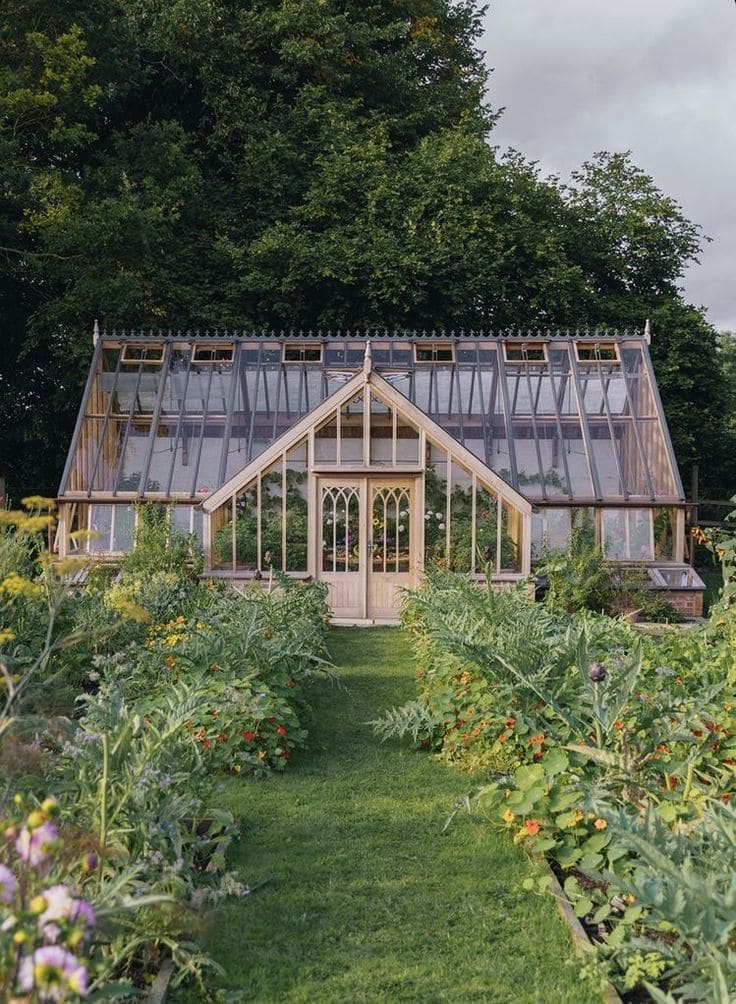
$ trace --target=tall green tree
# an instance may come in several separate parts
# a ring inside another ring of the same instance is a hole
[[[477,48],[483,10],[468,0],[5,0],[0,11],[0,420],[9,432],[0,442],[0,468],[18,488],[53,489],[65,453],[89,356],[92,318],[110,326],[197,327],[214,326],[463,328],[597,324],[640,328],[648,315],[655,323],[654,354],[679,455],[688,463],[717,439],[722,408],[708,355],[714,336],[699,312],[684,305],[678,286],[683,268],[697,253],[700,233],[625,155],[598,155],[566,187],[514,153],[501,158],[487,142],[495,118],[486,102],[487,75]],[[694,388],[708,387],[713,405],[708,416],[690,402]]]

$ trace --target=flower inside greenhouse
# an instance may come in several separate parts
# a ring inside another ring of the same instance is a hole
[[[141,502],[153,501],[169,505],[173,527],[195,536],[203,549],[206,575],[241,582],[282,574],[325,582],[335,618],[390,621],[397,617],[403,588],[416,586],[433,562],[504,588],[529,578],[536,562],[551,551],[566,549],[576,528],[588,530],[610,563],[645,567],[654,588],[699,590],[703,586],[685,561],[685,498],[649,356],[647,333],[504,332],[168,333],[134,331],[97,333],[93,360],[60,491],[59,549],[66,553],[76,549],[113,561],[132,548]]]

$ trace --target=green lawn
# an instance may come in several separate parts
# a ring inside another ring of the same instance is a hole
[[[414,696],[413,667],[408,640],[398,629],[340,629],[331,632],[330,646],[344,690],[322,681],[310,693],[316,717],[310,726],[311,751],[292,764],[286,774],[261,783],[237,781],[227,787],[226,804],[246,822],[243,837],[230,853],[231,864],[245,881],[270,880],[247,899],[224,901],[210,930],[208,949],[227,972],[220,986],[235,993],[224,999],[275,1002],[474,1001],[591,1004],[590,990],[580,987],[568,935],[552,902],[521,891],[520,884],[533,868],[510,840],[482,820],[461,813],[445,836],[440,831],[456,799],[471,787],[472,779],[398,743],[379,744],[365,723],[386,708]]]

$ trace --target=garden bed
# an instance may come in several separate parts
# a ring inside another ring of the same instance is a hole
[[[736,816],[730,802],[736,799],[736,664],[733,653],[734,611],[726,601],[707,625],[650,638],[623,620],[588,612],[573,615],[530,600],[522,591],[497,595],[437,571],[407,605],[404,621],[413,635],[418,663],[418,699],[388,714],[374,725],[382,736],[410,734],[421,747],[462,768],[485,771],[488,780],[475,791],[469,804],[531,853],[544,853],[557,868],[564,894],[574,914],[601,936],[593,957],[583,963],[583,975],[595,986],[611,980],[624,997],[637,1000],[650,987],[665,987],[677,1001],[711,1001],[726,986],[724,1001],[736,993],[736,974],[730,949],[736,932],[729,898],[734,859]],[[531,896],[546,890],[547,880],[525,885]]]
[[[35,511],[0,513],[0,678],[5,694],[0,713],[3,776],[0,793],[0,998],[30,989],[44,992],[50,979],[64,999],[77,999],[86,988],[142,992],[192,979],[203,996],[213,965],[199,945],[202,912],[224,899],[251,891],[225,865],[226,848],[239,829],[232,814],[211,805],[218,777],[237,776],[243,780],[285,769],[306,744],[307,690],[312,677],[329,671],[325,656],[326,611],[323,588],[309,584],[281,582],[272,591],[257,588],[243,595],[224,585],[197,582],[190,541],[172,531],[166,511],[150,507],[139,522],[140,537],[114,583],[104,568],[88,574],[84,590],[68,590],[69,580],[79,580],[79,561],[57,562],[46,553],[40,530],[52,525],[51,503],[30,499]]]

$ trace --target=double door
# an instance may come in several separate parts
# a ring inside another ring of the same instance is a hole
[[[360,477],[319,477],[317,482],[318,520],[317,535],[317,556],[318,578],[328,586],[328,600],[333,616],[340,618],[395,620],[399,617],[402,589],[416,586],[419,561],[421,528],[417,516],[417,505],[422,478],[415,476],[367,476]]]

